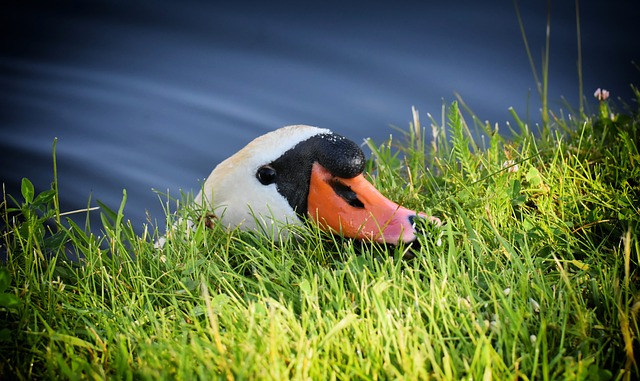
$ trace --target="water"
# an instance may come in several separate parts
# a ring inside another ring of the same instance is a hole
[[[163,222],[162,204],[152,189],[178,196],[180,191],[193,191],[215,165],[260,134],[287,124],[309,124],[329,128],[358,142],[369,136],[380,143],[395,131],[388,126],[408,127],[412,106],[439,118],[442,102],[452,102],[457,91],[480,118],[499,123],[505,132],[511,106],[533,123],[540,119],[534,84],[511,1],[466,1],[454,4],[442,2],[416,2],[387,4],[332,2],[311,5],[300,2],[267,2],[220,4],[192,1],[176,3],[140,2],[67,2],[53,5],[48,2],[10,5],[1,15],[0,76],[0,178],[9,194],[18,196],[21,177],[29,177],[40,191],[48,189],[53,177],[51,151],[53,140],[57,138],[58,168],[62,210],[72,210],[96,204],[96,198],[117,210],[125,187],[128,195],[126,215],[138,229],[147,220]],[[601,86],[630,101],[629,83],[639,83],[639,73],[629,62],[640,59],[638,13],[630,4],[581,4],[585,94]],[[578,105],[574,4],[554,4],[552,9],[551,92],[552,108],[560,108],[562,97]],[[523,6],[522,12],[536,60],[543,46],[546,9],[542,1],[539,6]]]

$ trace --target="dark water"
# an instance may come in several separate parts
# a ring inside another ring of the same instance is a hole
[[[466,1],[454,2],[400,2],[378,3],[234,2],[230,4],[191,1],[173,2],[14,2],[0,11],[0,178],[9,193],[18,196],[20,179],[28,176],[40,191],[48,188],[53,176],[51,153],[52,141],[57,136],[58,168],[63,210],[86,207],[90,196],[118,209],[124,187],[128,193],[127,216],[139,228],[150,214],[151,220],[163,222],[162,206],[152,188],[178,196],[180,190],[192,191],[216,164],[256,136],[281,126],[300,123],[327,127],[358,142],[368,136],[381,143],[392,132],[391,125],[407,128],[413,104],[425,119],[428,112],[439,118],[442,101],[451,102],[457,91],[480,118],[505,126],[511,106],[533,123],[539,120],[539,104],[512,1]],[[581,3],[584,83],[588,98],[598,86],[630,101],[629,83],[639,84],[640,75],[630,62],[639,60],[640,14],[630,1],[594,2]],[[562,97],[577,106],[578,92],[575,4],[570,1],[552,3],[550,98],[554,109],[560,108]],[[535,6],[521,5],[532,48],[539,68],[546,20],[546,1]]]

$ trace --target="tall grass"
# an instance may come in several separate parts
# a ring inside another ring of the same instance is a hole
[[[2,248],[8,259],[0,269],[0,379],[453,379],[600,379],[629,380],[638,378],[639,325],[640,201],[639,108],[618,110],[606,99],[601,106],[610,112],[578,121],[551,117],[544,138],[534,136],[523,123],[508,142],[487,124],[484,146],[475,140],[456,102],[445,107],[440,122],[429,116],[429,127],[422,126],[416,110],[409,130],[379,145],[368,141],[372,155],[367,167],[369,178],[383,193],[402,204],[441,216],[446,226],[420,237],[420,247],[391,247],[355,242],[326,234],[313,227],[299,228],[296,238],[277,243],[245,232],[206,228],[201,220],[194,229],[175,229],[161,250],[153,246],[166,227],[153,227],[138,236],[123,213],[123,206],[114,211],[102,205],[102,227],[78,226],[58,209],[56,176],[51,189],[38,193],[25,178],[20,195],[5,195],[2,205]],[[168,211],[169,228],[197,212],[187,207]],[[75,263],[65,259],[69,253],[81,259]]]

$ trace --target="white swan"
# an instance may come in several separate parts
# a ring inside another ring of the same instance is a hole
[[[362,174],[365,164],[365,158],[361,149],[353,142],[328,130],[304,125],[296,125],[281,128],[258,137],[238,152],[222,162],[212,171],[194,201],[204,209],[212,211],[222,224],[229,227],[261,231],[276,239],[287,233],[286,224],[301,225],[306,220],[317,224],[323,229],[351,238],[394,244],[414,241],[416,237],[414,218],[421,216],[440,226],[440,220],[402,207],[384,197]]]

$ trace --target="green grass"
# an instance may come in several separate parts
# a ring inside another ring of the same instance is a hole
[[[299,238],[277,243],[250,234],[199,225],[195,230],[175,229],[162,251],[153,246],[166,227],[153,228],[138,236],[122,212],[102,206],[103,224],[100,237],[89,232],[90,226],[78,226],[59,211],[55,169],[52,189],[37,194],[28,180],[24,179],[21,195],[6,196],[2,204],[2,248],[8,260],[0,269],[0,378],[5,379],[364,379],[534,379],[623,380],[638,379],[639,328],[640,198],[640,113],[637,105],[617,111],[605,100],[598,115],[587,118],[551,115],[549,121],[537,135],[516,118],[513,136],[508,141],[487,124],[480,127],[486,138],[474,139],[456,103],[446,106],[441,123],[431,118],[430,126],[422,128],[416,111],[411,128],[381,145],[368,142],[373,153],[367,167],[370,179],[382,192],[403,205],[440,216],[447,225],[420,238],[420,249],[363,244],[327,235],[312,227],[298,230]],[[169,214],[168,226],[195,211],[184,208]],[[64,260],[69,252],[82,258],[76,263]],[[410,250],[415,258],[403,259]]]

